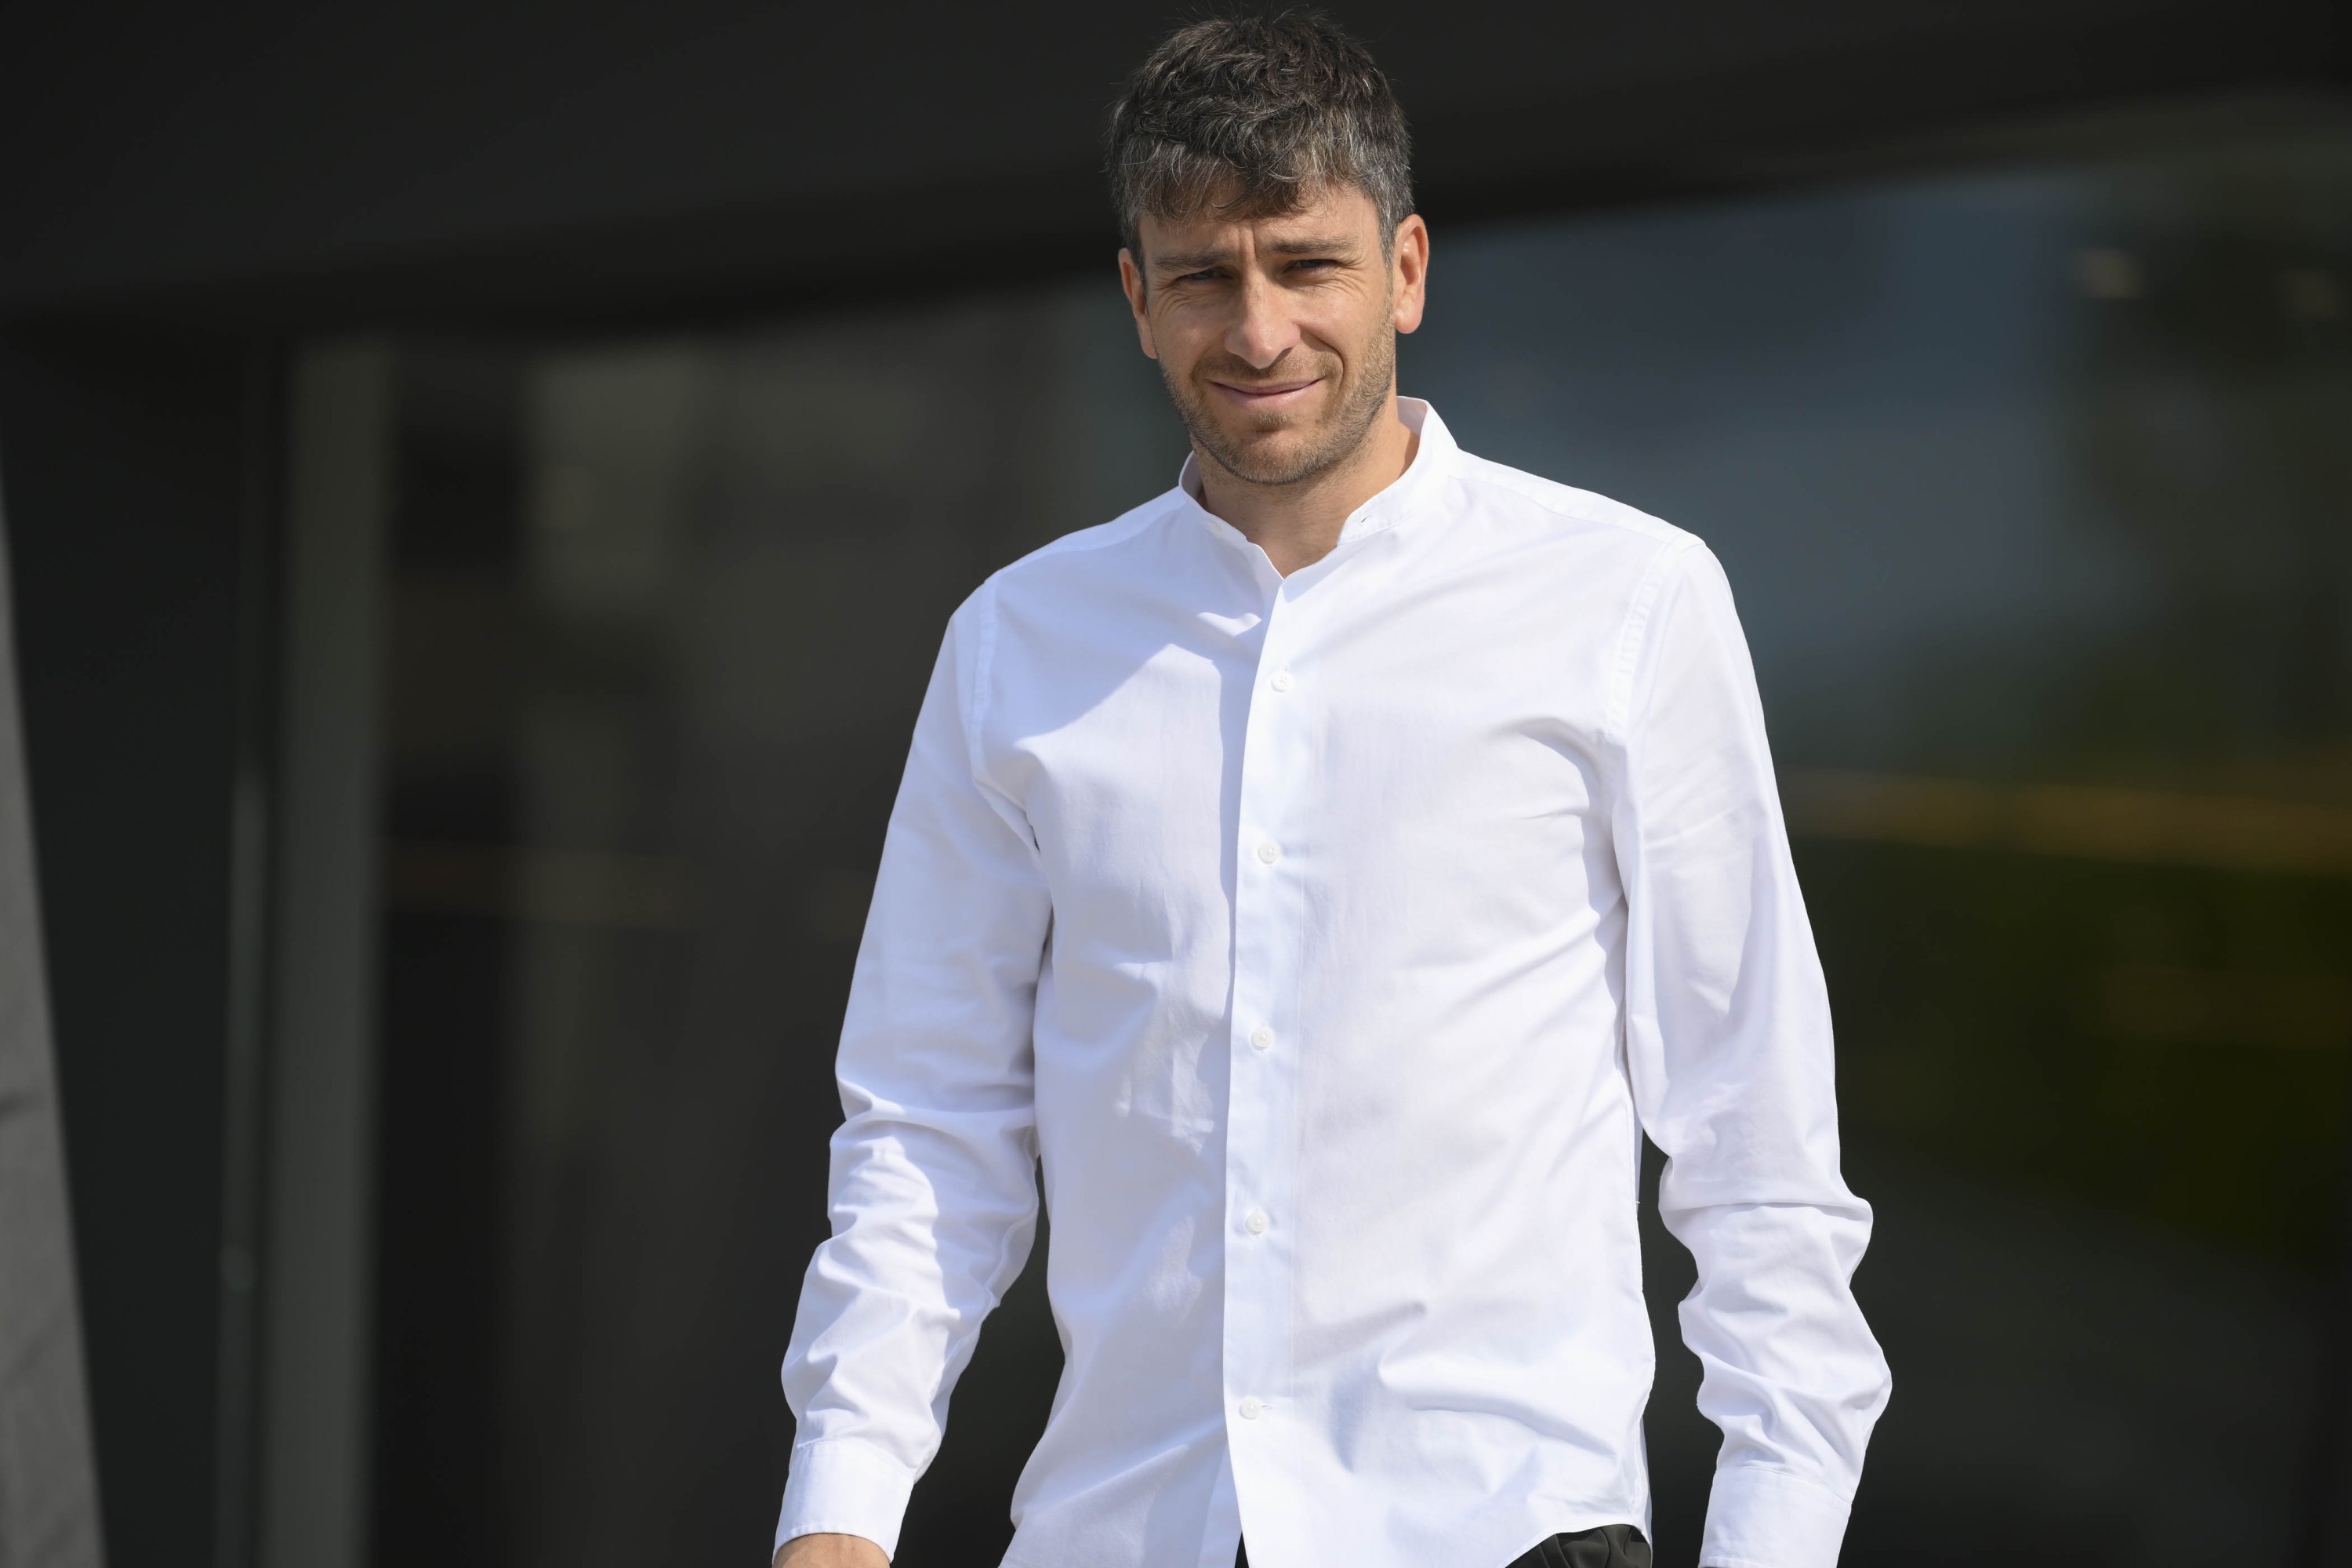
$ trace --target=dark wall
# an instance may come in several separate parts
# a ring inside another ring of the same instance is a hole
[[[239,542],[248,489],[251,358],[240,345],[122,334],[0,341],[0,479],[9,517],[23,702],[106,1541],[118,1563],[205,1560],[213,1554],[223,1277],[240,1267],[223,1248],[228,1010],[231,790],[237,729]]]
[[[1124,71],[1182,5],[754,5],[737,0],[588,0],[561,8],[422,0],[402,6],[19,6],[0,28],[0,145],[28,153],[0,161],[0,313],[155,302],[279,316],[661,308],[838,280],[843,271],[925,276],[1017,268],[1107,241],[1092,146],[1097,117]],[[2340,84],[2343,0],[1669,0],[1570,5],[1519,0],[1439,7],[1399,0],[1334,0],[1331,9],[1373,42],[1419,127],[1425,201],[1445,216],[1769,176],[1801,160],[1985,119],[2175,93]]]

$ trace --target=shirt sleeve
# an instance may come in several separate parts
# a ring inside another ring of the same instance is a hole
[[[1659,1189],[1662,1220],[1695,1256],[1698,1283],[1678,1309],[1685,1342],[1703,1364],[1699,1407],[1724,1433],[1700,1559],[1706,1568],[1833,1568],[1871,1431],[1890,1394],[1890,1371],[1853,1297],[1849,1281],[1870,1237],[1871,1212],[1842,1178],[1827,990],[1789,852],[1752,667],[1721,566],[1694,541],[1662,553],[1633,614],[1623,725],[1627,781],[1613,827],[1628,899],[1627,1060],[1643,1127],[1668,1159]]]
[[[919,718],[854,975],[836,1071],[846,1120],[831,1141],[830,1238],[818,1248],[807,1272],[782,1378],[798,1426],[776,1542],[819,1531],[862,1535],[893,1554],[911,1486],[938,1452],[951,1389],[974,1348],[982,1322],[1027,1261],[1036,1222],[1032,1024],[1050,905],[1034,840],[1017,806],[979,780],[972,739],[992,607],[985,586],[952,622]]]

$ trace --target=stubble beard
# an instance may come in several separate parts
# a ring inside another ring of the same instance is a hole
[[[1252,485],[1276,488],[1298,484],[1345,462],[1363,448],[1384,413],[1394,381],[1395,347],[1392,332],[1377,334],[1360,363],[1361,372],[1315,438],[1286,455],[1239,444],[1216,420],[1201,394],[1162,361],[1160,366],[1171,398],[1195,445],[1234,477]],[[1268,430],[1283,428],[1278,416],[1262,427]]]

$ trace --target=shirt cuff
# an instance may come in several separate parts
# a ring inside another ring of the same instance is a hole
[[[878,1544],[887,1556],[894,1556],[915,1476],[877,1447],[856,1439],[830,1439],[794,1447],[775,1540],[776,1549],[793,1537],[817,1532],[859,1535]]]
[[[1835,1568],[1850,1510],[1848,1502],[1829,1488],[1784,1470],[1756,1466],[1737,1466],[1718,1471],[1714,1481],[1700,1560],[1705,1568]]]

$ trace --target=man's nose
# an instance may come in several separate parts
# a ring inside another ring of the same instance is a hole
[[[1226,335],[1225,349],[1258,370],[1267,369],[1298,341],[1297,323],[1289,317],[1283,293],[1263,279],[1253,276],[1246,279],[1239,294],[1237,313]]]

